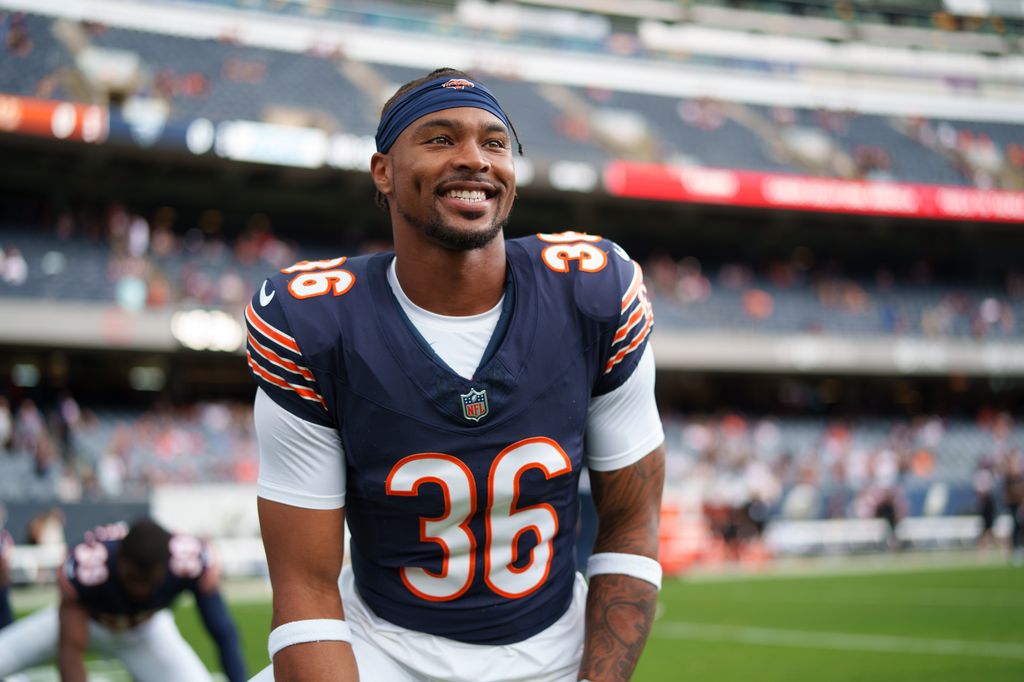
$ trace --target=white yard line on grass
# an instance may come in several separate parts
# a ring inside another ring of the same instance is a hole
[[[723,564],[712,566],[697,565],[677,577],[681,580],[697,582],[720,582],[743,581],[754,579],[786,579],[796,577],[828,577],[833,576],[956,570],[988,570],[1008,566],[1005,550],[962,551],[911,552],[859,555],[836,555],[801,557],[784,557],[768,561],[761,565]]]
[[[966,656],[1024,660],[1024,644],[1002,642],[917,638],[896,636],[790,630],[672,621],[660,621],[655,625],[653,637],[663,639],[710,641],[792,647],[909,654]]]

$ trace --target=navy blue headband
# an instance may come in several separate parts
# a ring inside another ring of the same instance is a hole
[[[491,113],[501,120],[509,131],[514,135],[514,130],[509,120],[495,97],[484,85],[461,78],[441,77],[425,83],[407,92],[391,107],[383,114],[375,137],[377,151],[386,153],[405,128],[424,115],[447,109],[459,107],[470,107],[482,109]]]

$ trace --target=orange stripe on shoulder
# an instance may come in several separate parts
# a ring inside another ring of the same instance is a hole
[[[643,275],[641,266],[635,261],[631,261],[634,268],[633,276],[625,294],[623,295],[621,303],[621,311],[624,312],[631,305],[639,290],[643,282]]]
[[[653,325],[653,317],[647,317],[646,323],[633,341],[627,346],[614,355],[607,363],[604,374],[607,374],[629,354],[635,351],[640,346],[650,333]]]
[[[304,399],[319,403],[327,411],[326,403],[320,394],[311,389],[293,384],[261,367],[252,357],[251,353],[247,350],[246,354],[248,363],[254,374],[272,384],[280,388],[294,392]]]
[[[303,354],[295,340],[295,339],[269,324],[261,317],[256,312],[251,303],[245,307],[245,319],[250,324],[259,332],[278,345],[295,353]]]
[[[247,330],[247,338],[249,343],[256,352],[268,362],[287,371],[300,375],[308,381],[315,381],[314,377],[311,371],[304,367],[286,358],[280,356],[259,342],[251,332]]]

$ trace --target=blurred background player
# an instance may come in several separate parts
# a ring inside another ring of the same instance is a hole
[[[0,678],[56,657],[63,682],[86,680],[84,654],[90,648],[118,658],[138,682],[201,682],[212,677],[178,631],[169,607],[181,592],[192,591],[204,624],[218,647],[223,667],[230,682],[244,680],[246,675],[234,626],[218,590],[218,569],[208,545],[188,535],[173,535],[151,520],[141,520],[128,528],[123,523],[99,528],[72,549],[58,576],[61,599],[59,607],[50,607],[37,612],[0,631]]]

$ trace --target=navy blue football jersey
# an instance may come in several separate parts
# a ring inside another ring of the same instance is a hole
[[[591,398],[614,390],[630,376],[639,361],[653,322],[639,267],[614,243],[589,234],[561,233],[506,241],[507,280],[502,314],[490,344],[472,380],[456,374],[437,357],[404,314],[386,279],[393,253],[299,263],[266,280],[246,310],[249,365],[261,388],[279,405],[310,423],[339,429],[346,460],[346,518],[350,529],[353,572],[360,595],[378,616],[403,627],[472,643],[500,644],[524,640],[556,621],[570,604],[575,573],[574,539],[578,510],[577,484],[584,461],[584,431]]]
[[[169,607],[177,596],[185,591],[199,592],[201,579],[212,566],[213,559],[206,544],[194,537],[186,535],[172,535],[169,546],[170,554],[165,578],[149,597],[141,602],[134,601],[120,584],[115,569],[121,539],[98,540],[94,539],[76,545],[70,552],[58,576],[59,585],[64,595],[78,600],[85,608],[92,619],[113,630],[122,630],[133,627],[148,619],[159,610]]]

